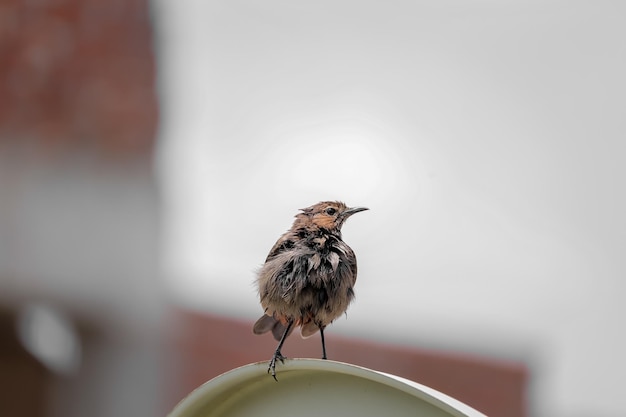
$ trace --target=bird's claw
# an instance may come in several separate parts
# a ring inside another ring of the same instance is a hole
[[[276,375],[276,371],[275,369],[277,360],[281,360],[279,361],[284,364],[284,361],[285,357],[279,352],[281,351],[276,351],[271,359],[269,364],[268,371],[266,372],[270,373],[271,371],[271,374],[275,381],[277,381]]]

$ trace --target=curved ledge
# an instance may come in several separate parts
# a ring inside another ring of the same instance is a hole
[[[279,417],[292,415],[318,417],[326,415],[355,416],[392,416],[455,417],[486,417],[481,413],[457,400],[426,386],[392,375],[345,363],[328,360],[310,359],[287,359],[284,364],[277,364],[278,383],[267,373],[267,362],[260,362],[239,367],[214,378],[193,391],[174,408],[168,417],[257,416]]]

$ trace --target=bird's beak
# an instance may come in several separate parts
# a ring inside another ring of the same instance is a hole
[[[341,214],[342,217],[347,218],[356,213],[363,211],[368,210],[368,208],[362,207],[354,207],[352,208],[348,208],[344,210]]]

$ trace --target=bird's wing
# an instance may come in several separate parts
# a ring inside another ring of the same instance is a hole
[[[288,233],[283,234],[274,245],[270,251],[267,257],[265,262],[269,261],[285,251],[293,248],[295,244],[293,237],[291,233],[287,232]]]
[[[341,257],[344,261],[345,265],[349,268],[350,273],[349,273],[351,281],[353,287],[355,283],[357,278],[357,261],[356,256],[354,252],[348,245],[343,242],[337,246],[339,250],[343,256]]]

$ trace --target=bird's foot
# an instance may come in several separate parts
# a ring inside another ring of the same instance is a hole
[[[274,354],[269,364],[268,371],[266,372],[270,373],[271,372],[272,377],[277,381],[276,375],[276,371],[275,369],[277,360],[281,360],[279,361],[284,364],[284,360],[285,358],[278,349]]]

